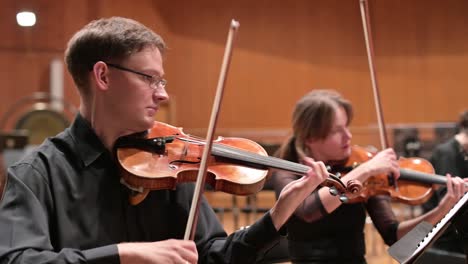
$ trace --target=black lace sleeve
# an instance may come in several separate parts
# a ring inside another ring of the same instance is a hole
[[[398,222],[394,213],[392,209],[390,201],[390,197],[385,195],[378,195],[369,198],[366,204],[367,211],[373,222],[376,228],[387,245],[391,245],[397,241],[397,230],[399,222]]]
[[[306,222],[313,222],[326,216],[327,214],[321,201],[318,194],[318,188],[302,202],[295,211],[295,216]],[[272,174],[272,180],[276,195],[277,198],[285,186],[296,179],[301,177],[290,173],[277,171]]]

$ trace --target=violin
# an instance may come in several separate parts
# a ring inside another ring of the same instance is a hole
[[[429,199],[433,192],[434,184],[446,184],[446,176],[434,175],[434,170],[429,161],[421,158],[402,158],[400,157],[398,161],[401,175],[398,181],[392,180],[393,176],[379,176],[371,177],[368,184],[364,184],[368,190],[363,190],[367,195],[361,195],[364,197],[374,194],[385,193],[392,195],[396,200],[413,205],[418,205],[423,203]],[[364,34],[370,74],[378,123],[380,140],[382,149],[386,149],[389,145],[385,125],[378,86],[377,77],[374,61],[374,51],[371,32],[371,25],[369,21],[369,8],[367,0],[360,0],[360,7]],[[385,192],[382,186],[387,186]]]
[[[448,179],[444,176],[434,174],[434,169],[430,162],[424,158],[400,158],[398,161],[400,168],[400,178],[395,182],[393,175],[384,174],[371,176],[367,181],[363,182],[363,188],[361,192],[347,202],[352,203],[366,201],[369,197],[380,194],[385,194],[390,196],[397,201],[412,205],[418,205],[427,201],[433,193],[434,184],[445,185]],[[330,171],[340,177],[373,157],[375,153],[371,152],[360,146],[352,146],[351,153],[347,160],[329,165]]]
[[[205,140],[184,133],[182,129],[160,122],[156,122],[145,137],[128,136],[120,138],[116,143],[116,155],[122,171],[121,179],[124,184],[137,194],[129,200],[133,205],[142,201],[150,190],[175,189],[177,184],[184,182],[192,182],[196,180],[202,154],[206,144]],[[216,190],[237,195],[251,195],[262,189],[270,168],[288,171],[300,175],[304,175],[310,170],[308,166],[268,156],[267,152],[256,142],[242,138],[219,137],[213,142],[211,154],[208,160],[206,182]],[[361,183],[352,180],[346,185],[335,175],[331,174],[321,185],[329,187],[332,194],[340,194],[344,201],[347,194],[357,194],[361,189]]]

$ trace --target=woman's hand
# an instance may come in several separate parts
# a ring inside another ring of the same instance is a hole
[[[400,174],[399,166],[396,154],[392,148],[388,148],[376,154],[373,158],[359,166],[358,168],[363,171],[364,177],[363,181],[367,180],[370,176],[374,176],[382,174],[392,174],[396,180],[399,178]]]

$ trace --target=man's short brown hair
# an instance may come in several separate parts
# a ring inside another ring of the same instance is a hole
[[[95,63],[99,61],[109,62],[110,61],[120,61],[141,50],[148,47],[158,48],[162,55],[166,51],[166,46],[162,38],[157,34],[142,24],[134,20],[120,17],[112,17],[92,21],[76,33],[69,41],[65,54],[65,62],[70,73],[82,96],[87,96],[90,94],[89,87],[88,73],[92,70]]]

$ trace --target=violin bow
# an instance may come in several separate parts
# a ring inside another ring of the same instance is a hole
[[[380,140],[382,149],[385,149],[389,146],[388,141],[383,114],[380,97],[374,61],[374,49],[371,31],[371,27],[369,19],[369,8],[367,0],[360,0],[360,7],[362,20],[367,53],[373,92],[378,124]]]
[[[197,221],[198,219],[199,207],[204,188],[207,168],[207,160],[211,154],[212,142],[215,131],[217,121],[225,84],[227,77],[227,71],[228,71],[232,55],[232,48],[235,36],[240,24],[233,19],[231,22],[229,31],[224,55],[219,78],[215,97],[213,105],[204,148],[201,161],[198,172],[196,184],[194,192],[190,211],[185,231],[184,240],[193,240],[195,235]]]

